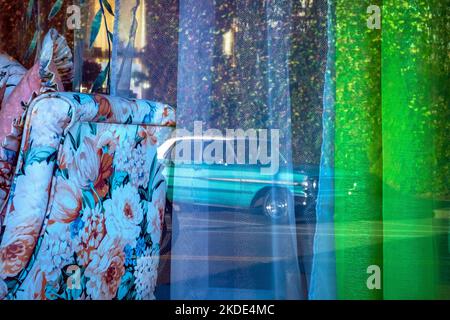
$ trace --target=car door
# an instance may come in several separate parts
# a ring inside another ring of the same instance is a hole
[[[213,163],[208,163],[204,160],[202,163],[195,165],[195,179],[193,189],[194,197],[197,204],[212,206],[223,206],[236,208],[241,207],[240,196],[242,191],[240,174],[235,165],[229,165],[226,161],[226,149],[223,140],[220,140],[215,143],[222,143],[223,147],[223,158]],[[203,144],[203,155],[205,155],[205,149],[214,141],[210,140],[205,140]]]

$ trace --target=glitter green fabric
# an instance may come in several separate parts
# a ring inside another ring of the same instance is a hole
[[[447,54],[448,8],[448,1],[437,0],[407,1],[391,1],[383,1],[383,55],[382,78],[383,176],[383,218],[384,224],[383,253],[384,275],[383,290],[385,299],[431,299],[439,297],[438,283],[443,282],[439,277],[438,234],[446,231],[438,226],[438,221],[435,217],[436,209],[441,206],[439,199],[448,196],[449,158],[448,143],[449,139],[448,58]],[[449,292],[442,294],[449,297]]]
[[[372,30],[367,27],[367,7],[378,1],[336,1],[336,126],[335,149],[335,223],[337,282],[338,299],[378,299],[382,297],[381,290],[369,290],[366,284],[368,267],[372,265],[382,265],[381,201],[381,140],[380,49],[381,31],[376,29]]]
[[[338,299],[420,299],[449,298],[450,292],[447,284],[450,267],[448,260],[448,223],[442,216],[448,215],[449,181],[449,118],[448,73],[449,69],[448,44],[448,1],[383,1],[383,20],[382,31],[367,28],[367,6],[376,4],[372,1],[336,1],[336,136],[335,143],[336,185],[335,232]],[[370,290],[367,285],[367,268],[372,265],[379,266],[383,280],[381,289]]]

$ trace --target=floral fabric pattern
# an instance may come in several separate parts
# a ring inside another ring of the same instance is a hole
[[[23,66],[7,54],[0,52],[0,110],[1,108],[2,101],[7,99],[11,93],[21,80],[27,71]]]
[[[169,137],[173,129],[175,116],[173,109],[166,105],[154,102],[71,93],[49,93],[41,96],[34,100],[28,112],[21,152],[8,204],[4,230],[0,245],[0,298],[13,299],[154,299],[166,194],[166,184],[162,171],[162,165],[157,158],[157,147]]]
[[[0,52],[0,112],[1,112],[3,100],[7,100],[14,89],[19,83],[26,73],[27,71],[25,68],[11,57],[6,54]],[[3,210],[2,209],[5,203],[11,183],[11,172],[13,172],[13,166],[10,164],[11,160],[11,154],[6,154],[2,157],[7,159],[5,160],[0,160],[0,228],[2,224],[1,214]],[[19,135],[16,129],[17,125],[13,122],[12,126],[13,130],[9,144],[14,144],[14,136]],[[2,147],[1,140],[0,142],[0,150]],[[17,146],[16,142],[15,146]],[[2,158],[1,154],[0,158]]]

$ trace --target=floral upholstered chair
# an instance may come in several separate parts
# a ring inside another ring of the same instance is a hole
[[[164,104],[141,100],[130,100],[99,95],[55,92],[41,95],[34,100],[28,108],[19,158],[6,210],[5,229],[0,241],[0,299],[153,299],[156,282],[159,259],[159,250],[166,195],[166,183],[162,173],[162,166],[157,159],[157,147],[169,137],[173,131],[175,115],[172,108]]]

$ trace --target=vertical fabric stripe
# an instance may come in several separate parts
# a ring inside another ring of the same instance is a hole
[[[382,299],[382,290],[370,290],[367,285],[367,268],[372,265],[382,266],[381,185],[382,168],[381,147],[380,54],[380,30],[368,28],[367,23],[368,16],[367,9],[370,5],[377,5],[380,1],[368,1],[336,1],[336,110],[335,155],[335,224],[336,246],[337,288],[339,299]]]
[[[448,2],[436,0],[428,1],[397,1],[389,0],[384,2],[383,41],[383,149],[384,173],[383,196],[384,246],[384,295],[386,299],[433,299],[438,297],[437,285],[438,259],[436,248],[436,231],[448,233],[448,230],[436,230],[434,226],[434,209],[440,204],[435,201],[439,196],[448,197],[448,145],[449,137],[448,60],[447,52],[448,32]]]
[[[337,298],[336,285],[336,261],[334,237],[334,153],[335,115],[335,29],[334,0],[329,0],[328,5],[327,30],[328,38],[327,67],[325,75],[323,115],[322,151],[320,168],[319,189],[316,210],[316,230],[314,240],[314,253],[309,298],[313,300],[329,300]]]

